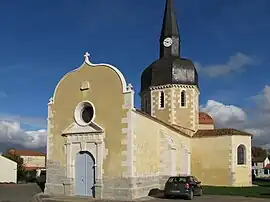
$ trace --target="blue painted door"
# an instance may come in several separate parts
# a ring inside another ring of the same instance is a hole
[[[75,194],[81,196],[94,196],[94,181],[95,183],[94,174],[94,160],[92,156],[92,155],[87,152],[81,152],[76,155],[75,171]]]

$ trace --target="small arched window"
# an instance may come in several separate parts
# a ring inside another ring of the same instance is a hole
[[[246,163],[246,150],[245,146],[241,144],[241,145],[238,146],[237,151],[237,165],[245,165]]]
[[[163,91],[161,91],[160,94],[160,108],[164,108],[165,106],[165,95]]]
[[[181,107],[185,107],[186,105],[186,93],[183,89],[181,92]]]

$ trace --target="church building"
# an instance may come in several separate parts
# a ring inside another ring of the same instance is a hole
[[[215,129],[214,121],[208,114],[199,111],[199,100],[200,90],[198,84],[198,74],[192,60],[181,57],[181,41],[176,17],[173,6],[173,0],[167,0],[160,39],[160,57],[144,70],[141,77],[141,90],[139,94],[141,99],[141,110],[134,107],[134,99],[135,93],[131,84],[127,84],[126,80],[120,70],[109,64],[95,64],[90,61],[88,52],[84,56],[84,62],[80,67],[64,75],[57,85],[48,105],[47,174],[45,189],[45,195],[85,196],[110,199],[133,199],[147,196],[150,190],[156,188],[163,189],[165,183],[169,176],[182,175],[194,175],[201,181],[202,185],[225,186],[251,186],[251,144],[252,134],[233,129]]]

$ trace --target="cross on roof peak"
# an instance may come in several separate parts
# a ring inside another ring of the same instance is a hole
[[[87,57],[91,56],[90,55],[87,51],[84,56]]]
[[[85,62],[88,63],[90,62],[89,59],[90,54],[87,52],[84,54]]]

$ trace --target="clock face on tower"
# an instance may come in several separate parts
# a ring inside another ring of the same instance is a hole
[[[172,38],[168,37],[164,39],[163,44],[165,47],[170,47],[172,44]]]

